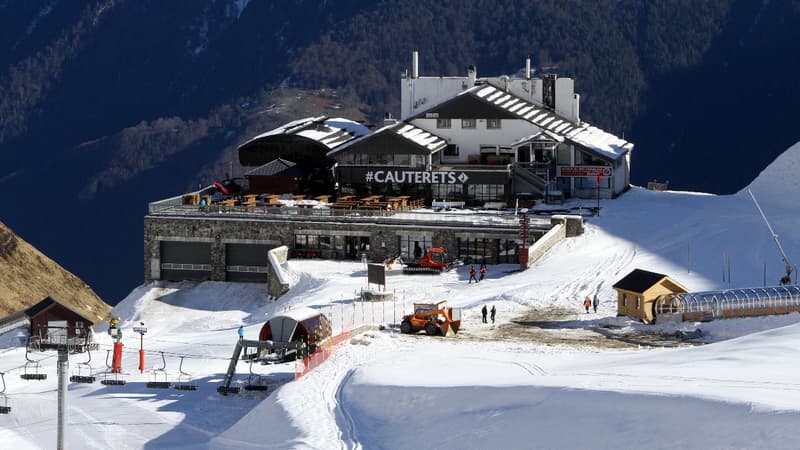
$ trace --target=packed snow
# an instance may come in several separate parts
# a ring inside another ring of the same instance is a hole
[[[486,280],[469,284],[468,266],[437,276],[391,274],[386,283],[394,301],[356,302],[358,292],[367,287],[364,266],[357,262],[291,260],[284,266],[292,289],[277,301],[269,299],[264,285],[231,283],[155,283],[137,287],[113,311],[122,318],[125,386],[69,384],[66,448],[232,448],[370,449],[441,448],[800,448],[800,438],[794,428],[800,416],[800,314],[649,326],[616,316],[616,296],[611,286],[636,267],[667,274],[693,291],[764,285],[775,285],[785,270],[774,241],[746,191],[724,196],[682,192],[655,192],[636,187],[615,200],[602,200],[600,216],[586,217],[586,233],[559,243],[530,269],[520,272],[512,265],[490,265]],[[353,335],[323,364],[294,382],[295,362],[265,366],[238,362],[236,385],[264,381],[271,390],[224,396],[217,393],[242,324],[246,339],[255,339],[268,317],[301,306],[319,309],[330,318],[335,333],[354,329]],[[0,371],[4,372],[10,414],[0,416],[0,440],[5,448],[54,448],[56,439],[56,359],[54,353],[32,353],[47,381],[20,380],[26,361],[22,329],[0,335]],[[750,185],[791,260],[800,257],[800,218],[794,209],[800,189],[791,170],[800,162],[800,143],[785,152]],[[464,311],[463,330],[448,338],[401,335],[393,326],[415,301],[444,300]],[[665,348],[657,345],[615,345],[602,334],[628,332],[641,336],[691,335],[695,338]],[[535,327],[521,318],[539,311],[558,311],[558,319],[548,321],[552,342],[509,331]],[[170,381],[178,381],[179,367],[199,386],[198,392],[145,388],[163,366]],[[95,331],[101,350],[92,353],[91,364],[99,380],[106,377],[106,354],[112,342],[102,326]],[[139,338],[131,329],[142,324],[149,329],[143,340],[147,359],[144,373],[137,371]],[[497,323],[481,324],[479,310],[484,305],[497,307]],[[584,313],[583,297],[597,293],[601,301],[597,313]],[[77,373],[89,355],[77,353],[70,358],[70,373]],[[730,278],[722,266],[730,260]]]

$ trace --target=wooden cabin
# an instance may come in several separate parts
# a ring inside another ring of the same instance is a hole
[[[69,339],[77,338],[81,339],[86,338],[90,335],[90,328],[95,325],[93,321],[59,302],[55,299],[49,296],[38,303],[25,310],[24,314],[28,317],[30,325],[30,336],[34,337],[43,342],[50,342],[54,344],[65,343]]]
[[[687,293],[688,289],[666,275],[639,269],[635,269],[611,287],[618,292],[618,309],[617,316],[626,316],[640,320],[645,323],[650,324],[655,323],[655,305],[658,298],[663,295],[672,294]]]

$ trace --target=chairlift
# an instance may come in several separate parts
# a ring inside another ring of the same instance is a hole
[[[2,404],[0,404],[0,414],[8,414],[11,412],[11,408],[8,404],[8,399],[6,393],[5,395],[6,386],[3,372],[0,372],[0,380],[2,380],[2,390],[0,390],[0,398],[2,398]]]
[[[25,380],[45,380],[48,376],[44,373],[40,373],[41,367],[39,361],[30,358],[30,345],[26,345],[26,355],[25,353],[26,362],[23,368],[23,373],[19,376]]]
[[[107,355],[105,363],[107,370],[103,373],[104,377],[101,381],[101,384],[109,386],[120,386],[126,384],[126,380],[119,375],[121,374],[112,372],[112,366],[108,362],[111,350],[107,350]]]
[[[253,359],[250,362],[249,370],[250,374],[246,383],[244,389],[248,391],[267,391],[268,388],[265,377],[259,374],[253,373]]]
[[[187,373],[182,370],[182,365],[184,360],[184,356],[181,356],[179,367],[179,374],[176,382],[174,388],[177,390],[196,391],[198,388],[197,384],[192,382],[191,374]]]
[[[171,383],[167,381],[166,362],[164,352],[160,352],[161,354],[163,366],[161,368],[157,368],[153,369],[150,375],[150,381],[147,382],[146,387],[148,388],[165,389],[171,387]],[[159,380],[159,374],[163,374],[163,381]]]
[[[91,365],[91,351],[87,347],[88,360],[84,362],[79,362],[77,365],[77,372],[74,372],[70,378],[70,382],[77,383],[90,384],[95,382],[96,380],[93,369]]]

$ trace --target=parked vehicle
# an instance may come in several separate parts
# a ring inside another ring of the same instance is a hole
[[[414,303],[414,313],[406,315],[403,317],[400,327],[401,332],[405,334],[411,334],[424,330],[427,335],[438,335],[447,336],[452,333],[455,334],[459,331],[461,322],[461,308],[448,307],[447,301],[441,301],[434,303]]]

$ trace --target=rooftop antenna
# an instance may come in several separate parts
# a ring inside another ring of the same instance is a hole
[[[789,261],[787,256],[779,241],[778,236],[774,231],[767,219],[763,211],[751,190],[747,188],[748,192],[766,224],[775,242],[782,257],[785,266],[786,274],[780,278],[780,283],[785,286],[791,282],[791,275],[793,271],[793,267]]]

